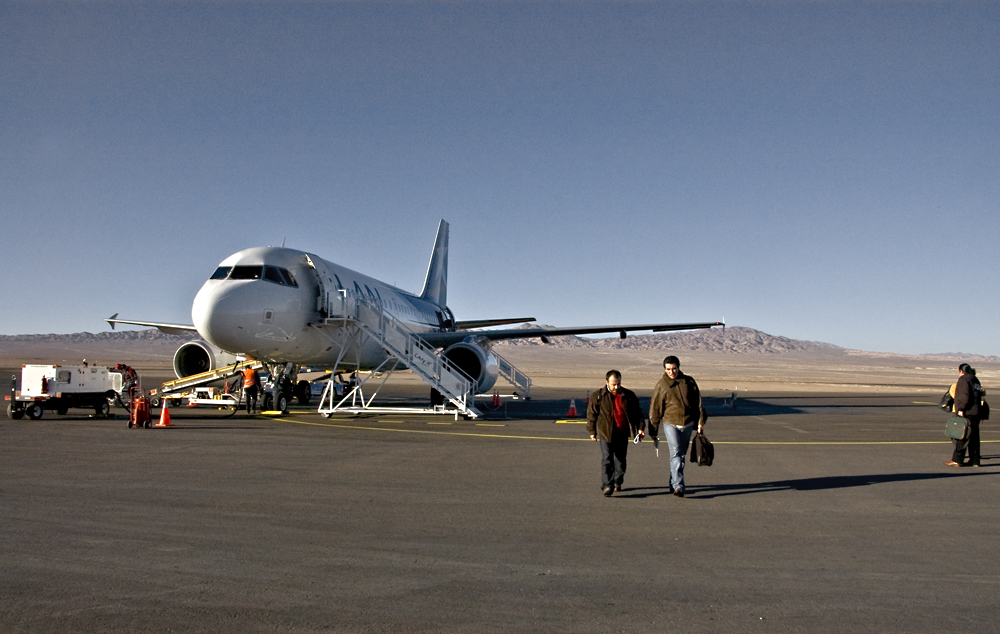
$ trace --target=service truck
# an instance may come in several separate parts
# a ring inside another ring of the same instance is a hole
[[[110,404],[123,390],[123,372],[105,367],[84,365],[72,366],[50,365],[22,365],[19,390],[16,376],[12,378],[10,395],[6,395],[8,416],[13,419],[20,419],[27,415],[30,419],[39,420],[45,410],[53,410],[60,414],[66,414],[69,408],[82,408],[93,409],[98,416],[106,416],[110,410]]]

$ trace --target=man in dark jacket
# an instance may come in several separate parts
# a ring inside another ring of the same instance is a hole
[[[962,363],[959,368],[959,377],[956,385],[953,408],[956,416],[966,418],[969,426],[969,432],[966,439],[961,441],[957,440],[953,441],[955,445],[951,462],[945,463],[949,466],[966,466],[979,467],[981,462],[980,445],[980,404],[982,397],[982,387],[973,370],[968,364]],[[966,450],[969,456],[968,462],[964,462]]]
[[[627,452],[630,441],[638,434],[642,434],[642,412],[637,396],[631,391],[621,386],[621,372],[612,369],[606,375],[606,386],[594,392],[590,397],[587,415],[587,427],[591,440],[599,441],[602,456],[601,465],[602,491],[605,496],[611,496],[614,491],[620,491],[627,465]]]
[[[681,372],[679,359],[675,356],[669,356],[664,359],[665,374],[655,385],[650,405],[649,426],[649,435],[657,440],[661,421],[668,445],[670,456],[670,483],[673,494],[679,497],[684,497],[684,472],[685,456],[694,427],[700,433],[707,419],[697,384],[693,378]]]

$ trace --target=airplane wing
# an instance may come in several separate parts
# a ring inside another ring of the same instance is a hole
[[[701,322],[697,323],[665,324],[619,325],[554,328],[527,328],[492,330],[474,330],[421,333],[417,335],[432,346],[445,347],[462,341],[469,337],[481,337],[494,341],[498,340],[537,337],[547,344],[549,337],[556,336],[594,334],[618,332],[621,338],[625,338],[627,332],[638,331],[662,332],[711,328],[717,326],[725,327],[725,322]]]
[[[113,331],[116,324],[120,323],[125,324],[152,327],[156,328],[167,334],[180,335],[190,332],[198,333],[194,325],[170,324],[151,322],[136,321],[117,319],[118,312],[115,314],[105,320],[111,327]]]

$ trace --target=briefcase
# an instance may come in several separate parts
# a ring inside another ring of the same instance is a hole
[[[953,416],[947,420],[945,427],[945,435],[952,440],[963,441],[967,438],[969,430],[968,427],[968,421],[965,417]]]
[[[694,464],[701,466],[711,466],[714,459],[714,448],[712,444],[703,433],[696,432],[691,442],[690,461]]]

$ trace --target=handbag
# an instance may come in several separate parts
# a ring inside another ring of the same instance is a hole
[[[952,440],[963,441],[967,438],[969,429],[968,428],[968,420],[963,417],[953,416],[947,420],[945,427],[945,435]]]
[[[692,439],[690,457],[691,462],[700,466],[711,466],[714,459],[714,448],[712,444],[703,433],[697,431],[695,435]]]

